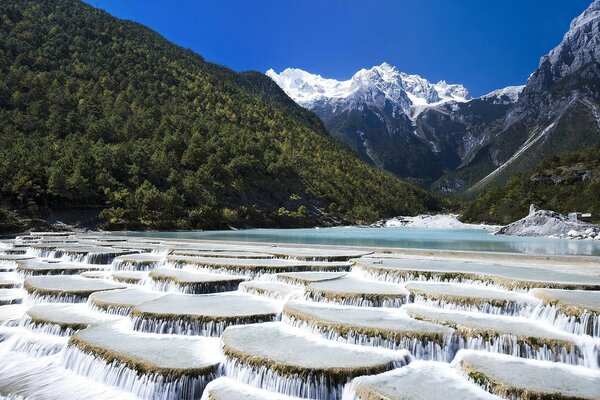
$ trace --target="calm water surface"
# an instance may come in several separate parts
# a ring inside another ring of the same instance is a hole
[[[372,247],[394,247],[428,249],[504,252],[557,255],[587,255],[600,256],[600,241],[539,238],[508,236],[495,236],[482,229],[448,229],[393,227],[379,228],[335,227],[336,228],[304,229],[255,229],[232,231],[129,232],[125,235],[175,239],[224,240],[258,242],[308,244],[365,246]]]

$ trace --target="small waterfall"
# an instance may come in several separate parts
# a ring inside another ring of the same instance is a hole
[[[111,267],[111,271],[150,271],[159,267],[165,261],[156,261],[140,260],[128,259],[120,260],[118,257],[112,260]]]
[[[220,319],[215,316],[215,320],[197,319],[163,319],[137,315],[132,317],[133,323],[133,329],[140,332],[166,334],[172,334],[202,336],[219,337],[228,326],[246,324],[277,321],[281,318],[270,315],[260,315],[247,317]]]
[[[68,337],[71,336],[79,330],[85,328],[85,326],[78,328],[67,327],[63,327],[57,324],[52,323],[40,322],[33,321],[30,317],[26,316],[18,323],[19,327],[38,333],[48,335]]]
[[[583,312],[578,316],[571,316],[564,313],[557,307],[553,305],[540,305],[528,308],[524,311],[523,315],[529,318],[545,321],[551,324],[557,328],[567,332],[579,335],[587,335],[595,337],[600,337],[600,314],[589,312]]]
[[[225,370],[225,375],[247,384],[257,387],[295,397],[320,400],[342,400],[344,386],[354,377],[350,376],[345,378],[320,374],[311,373],[307,374],[290,373],[289,375],[283,375],[266,366],[256,366],[245,363],[227,356],[224,368]],[[388,370],[406,365],[410,361],[405,359],[401,359],[389,366]]]
[[[185,269],[201,272],[222,274],[227,275],[236,275],[252,280],[257,279],[266,274],[273,273],[269,270],[261,270],[246,268],[238,268],[210,267],[189,263],[184,261],[168,260],[164,263],[166,267]]]
[[[44,303],[85,303],[88,299],[88,295],[81,295],[65,293],[49,294],[42,292],[36,291],[32,291],[29,295],[25,304],[32,305]]]
[[[412,303],[434,308],[439,308],[447,310],[477,312],[488,314],[511,316],[521,316],[528,305],[527,303],[507,301],[501,307],[490,302],[486,302],[478,304],[463,304],[450,301],[429,299],[421,295],[411,296]]]
[[[68,345],[63,354],[63,365],[79,375],[87,377],[99,382],[130,392],[143,399],[182,400],[192,400],[200,397],[206,385],[212,380],[222,375],[220,368],[205,375],[190,376],[186,375],[179,375],[175,372],[170,374],[154,373],[143,373],[118,360],[114,359],[108,362],[97,355],[84,352],[74,345]]]
[[[151,277],[146,280],[145,286],[152,290],[166,292],[189,294],[208,294],[224,292],[237,291],[239,283],[234,281],[222,283],[208,282],[198,282],[182,283],[164,279],[154,279]]]
[[[63,400],[67,399],[110,400],[116,399],[123,400],[134,400],[134,396],[128,393],[95,382],[89,379],[79,376],[72,372],[63,368],[60,364],[60,354],[36,358],[31,357],[24,353],[5,351],[0,356],[0,385],[3,393],[9,393],[7,398],[12,400],[25,399]]]
[[[318,292],[307,291],[304,296],[305,300],[311,301],[349,306],[370,307],[379,307],[398,308],[407,303],[408,301],[408,296],[404,297],[381,298],[377,296],[369,298],[361,297],[327,297]]]
[[[376,271],[364,267],[359,265],[354,265],[350,272],[357,277],[368,280],[375,280],[393,283],[404,283],[412,281],[442,282],[449,283],[462,283],[481,286],[503,290],[509,290],[520,293],[526,293],[529,289],[523,288],[508,287],[494,281],[491,276],[487,279],[474,279],[476,274],[466,273],[447,273],[433,274],[427,271],[409,271],[405,274],[398,274],[391,271],[382,270]]]
[[[24,333],[22,334],[15,334],[10,338],[3,345],[7,351],[23,353],[35,358],[57,354],[63,350],[67,344],[67,338],[58,338],[63,340],[58,340],[49,335],[47,339],[41,338],[42,334],[36,334],[36,338],[30,334]]]
[[[346,343],[374,347],[380,347],[395,350],[399,350],[404,349],[408,350],[415,359],[437,361],[450,361],[449,357],[444,345],[435,341],[430,340],[426,337],[421,338],[409,337],[393,338],[393,339],[367,335],[356,330],[350,330],[342,335],[335,330],[328,328],[316,326],[309,323],[284,314],[281,321],[290,325],[301,329],[307,332],[318,335],[326,339]]]
[[[109,305],[100,307],[93,303],[88,300],[88,307],[95,311],[104,312],[109,314],[122,316],[126,316],[130,315],[133,308],[133,306],[119,306]]]
[[[586,350],[575,345],[569,346],[565,346],[560,344],[552,345],[545,343],[533,344],[523,343],[515,335],[505,334],[493,337],[486,337],[480,336],[466,337],[456,332],[451,337],[447,338],[447,351],[451,360],[459,349],[464,349],[481,350],[485,351],[505,354],[525,358],[545,361],[560,362],[575,365],[580,365],[591,367],[598,362],[595,360],[591,360],[586,356]],[[533,341],[537,340],[541,341],[544,339],[538,339],[531,337]]]

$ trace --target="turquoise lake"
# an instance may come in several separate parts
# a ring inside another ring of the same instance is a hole
[[[600,256],[600,240],[573,240],[492,235],[489,231],[481,229],[445,229],[398,227],[374,228],[348,227],[334,227],[336,228],[288,229],[258,229],[218,231],[140,232],[118,232],[117,235],[138,236],[174,239],[194,239],[281,243],[360,246],[367,247],[391,247],[448,250],[479,251],[558,255],[577,255]]]

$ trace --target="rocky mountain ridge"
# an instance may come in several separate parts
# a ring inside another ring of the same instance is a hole
[[[579,150],[600,142],[600,0],[595,0],[582,14],[573,20],[561,43],[541,59],[539,67],[532,73],[525,85],[503,88],[472,100],[463,85],[449,85],[444,82],[433,84],[415,75],[403,74],[387,64],[361,71],[348,81],[329,80],[298,70],[276,74],[272,70],[267,73],[296,101],[315,112],[323,121],[330,134],[347,144],[366,160],[379,167],[438,191],[476,193],[501,183],[516,173],[532,168],[543,159],[562,152]],[[401,83],[395,86],[386,85],[392,75]],[[317,82],[326,81],[321,85],[307,84],[307,76]]]

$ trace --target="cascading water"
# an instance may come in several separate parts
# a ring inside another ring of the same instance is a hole
[[[237,319],[231,318],[224,320],[198,320],[178,318],[168,319],[153,318],[145,316],[136,315],[132,317],[133,325],[133,329],[140,332],[166,334],[172,334],[202,336],[219,337],[228,326],[277,321],[281,317],[269,315],[260,315],[253,317],[246,317]]]
[[[196,319],[186,314],[165,317],[166,313],[136,313],[133,305],[106,304],[99,306],[88,300],[88,296],[66,292],[50,294],[30,289],[22,301],[27,305],[45,303],[87,303],[87,308],[107,314],[130,316],[133,334],[153,333],[160,337],[171,335],[195,339],[222,336],[225,329],[233,325],[256,324],[280,320],[296,329],[333,342],[397,351],[407,350],[414,359],[449,363],[460,349],[470,349],[511,355],[522,358],[582,366],[591,369],[600,369],[600,322],[597,314],[585,311],[576,316],[567,316],[557,306],[508,301],[501,305],[496,301],[469,301],[433,300],[421,295],[389,297],[322,294],[296,282],[294,286],[302,298],[310,302],[367,307],[390,307],[403,314],[407,303],[414,303],[436,309],[473,312],[496,316],[521,316],[575,335],[575,342],[545,340],[534,336],[525,338],[507,334],[459,329],[439,338],[413,334],[384,336],[350,328],[339,330],[320,326],[283,314],[245,318],[216,317],[212,320],[203,316]],[[212,372],[198,375],[148,369],[142,360],[119,358],[101,350],[95,351],[79,346],[68,338],[81,330],[56,324],[33,322],[28,316],[0,324],[0,398],[41,398],[53,400],[75,398],[125,398],[129,395],[150,399],[199,399],[207,383],[222,375],[274,392],[312,399],[342,399],[345,384],[351,379],[324,374],[282,369],[230,356]],[[237,275],[246,279],[260,278],[272,282],[279,282],[272,269],[208,267],[167,260],[170,250],[147,248],[139,243],[131,248],[152,252],[135,257],[118,259],[118,255],[128,254],[123,241],[112,252],[109,240],[83,243],[87,250],[77,251],[77,241],[59,243],[23,239],[25,256],[39,258],[49,257],[51,261],[76,262],[84,266],[99,264],[111,271],[149,271],[164,265],[192,271]],[[490,282],[467,279],[458,275],[432,276],[427,273],[403,276],[354,267],[350,275],[372,281],[397,283],[400,288],[408,281],[452,282],[490,288],[507,288]],[[187,283],[149,278],[134,287],[138,290],[160,292],[159,296],[172,296],[163,292],[195,294],[237,290],[237,284]],[[257,290],[245,285],[239,292],[246,292],[247,297],[258,298],[280,307],[290,298],[281,292]],[[0,260],[0,270],[13,270],[20,265],[18,261]],[[412,360],[406,358],[389,367],[400,367]],[[21,280],[29,275],[21,272]],[[89,252],[97,247],[103,251]]]
[[[317,326],[283,314],[282,321],[290,325],[320,336],[326,339],[340,342],[365,346],[380,347],[395,350],[399,350],[404,349],[408,350],[415,359],[437,361],[444,361],[449,362],[451,358],[444,345],[435,341],[430,340],[426,335],[421,338],[412,337],[390,338],[384,338],[380,336],[373,336],[367,335],[356,330],[348,330],[343,336],[335,330]]]
[[[529,318],[535,319],[547,322],[561,330],[579,335],[589,335],[595,337],[600,337],[600,315],[589,311],[582,312],[579,316],[570,316],[565,314],[557,307],[553,305],[540,305],[528,308],[524,310],[523,315]]]
[[[192,376],[172,374],[144,373],[138,371],[127,364],[116,359],[108,362],[97,355],[84,352],[73,345],[68,345],[62,355],[62,362],[65,368],[69,369],[78,374],[110,386],[114,386],[131,393],[143,399],[186,400],[192,400],[200,397],[207,383],[223,374],[219,368],[205,375]]]
[[[486,302],[473,304],[463,303],[441,300],[433,300],[421,295],[411,296],[411,303],[422,305],[429,307],[438,308],[449,310],[460,311],[479,312],[487,314],[514,316],[522,316],[528,306],[528,303],[520,302],[506,302],[501,306],[495,305],[490,302]]]
[[[342,400],[344,386],[351,380],[348,378],[337,379],[333,377],[316,373],[306,374],[291,373],[288,375],[283,375],[266,366],[259,367],[247,364],[233,358],[227,357],[224,367],[224,374],[242,382],[253,386],[288,395],[307,399],[326,400]],[[395,363],[393,367],[398,368],[407,364],[408,360],[400,360]]]
[[[372,298],[358,296],[346,297],[337,296],[335,297],[327,297],[318,292],[307,292],[305,295],[305,300],[323,303],[337,304],[346,306],[369,307],[379,307],[398,308],[407,303],[407,297],[382,298],[370,297]]]

